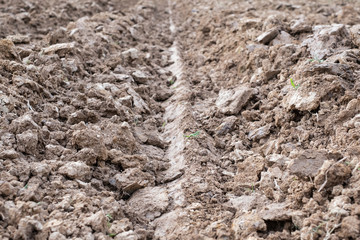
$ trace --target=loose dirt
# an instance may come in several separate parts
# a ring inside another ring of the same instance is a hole
[[[317,1],[203,0],[89,0],[69,1],[11,0],[0,3],[0,239],[108,239],[125,240],[148,239],[275,239],[360,239],[360,5],[358,1],[340,0]]]

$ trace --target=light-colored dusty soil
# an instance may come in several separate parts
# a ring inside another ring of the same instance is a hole
[[[133,240],[138,239],[240,239],[329,239],[360,239],[360,5],[358,1],[341,1],[179,0],[126,1],[116,0],[45,1],[35,0],[0,1],[0,239],[88,239]]]

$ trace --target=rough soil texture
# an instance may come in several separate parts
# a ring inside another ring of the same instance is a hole
[[[0,3],[0,239],[88,239],[138,240],[143,239],[250,239],[329,239],[360,239],[360,5],[358,1],[336,0],[321,1],[293,0],[289,1],[203,0],[88,0],[70,1],[11,0]]]

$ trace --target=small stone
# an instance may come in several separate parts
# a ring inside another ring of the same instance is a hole
[[[138,50],[134,48],[131,48],[127,50],[122,52],[122,55],[126,58],[130,58],[131,60],[135,60],[139,58],[139,50]]]
[[[115,78],[116,82],[127,82],[131,83],[135,81],[134,80],[132,76],[127,74],[118,74],[114,73],[113,75]]]
[[[82,162],[69,162],[60,168],[59,169],[59,173],[68,177],[72,179],[86,180],[91,174],[90,169],[91,168],[84,163]]]
[[[60,55],[62,55],[71,51],[75,49],[75,42],[70,42],[72,43],[60,43],[53,45],[50,46],[46,48],[44,48],[41,50],[45,53],[43,54],[52,54],[56,53]]]
[[[147,82],[150,78],[147,74],[139,70],[136,70],[136,71],[132,73],[132,75],[136,83],[143,84]]]
[[[158,187],[148,187],[138,191],[132,195],[128,202],[128,206],[131,212],[136,215],[141,219],[148,220],[146,221],[151,221],[160,216],[167,208],[169,204],[169,199],[168,194],[166,188]]]
[[[306,150],[301,153],[297,158],[292,160],[289,164],[288,168],[292,174],[295,174],[304,177],[315,177],[321,167],[323,163],[327,159],[326,155],[321,152],[314,151],[310,150]]]
[[[16,44],[26,44],[30,42],[30,37],[26,35],[10,35],[5,38],[11,41]]]
[[[259,36],[257,36],[259,37],[255,40],[263,44],[267,44],[275,38],[279,33],[278,29],[275,28],[275,29],[270,30],[264,33]]]
[[[234,130],[236,119],[237,121],[237,117],[233,116],[231,116],[226,118],[225,118],[223,122],[220,126],[215,129],[216,131],[216,135],[224,135]]]
[[[270,134],[270,130],[271,126],[270,124],[267,125],[254,130],[250,131],[248,135],[248,139],[256,141],[261,139],[265,137]]]
[[[284,31],[280,31],[280,35],[279,33],[275,39],[274,39],[272,44],[275,46],[275,45],[284,44],[291,44],[292,42],[292,36],[288,33]]]
[[[116,174],[114,177],[115,181],[115,184],[117,188],[122,190],[128,194],[130,195],[131,194],[137,190],[143,188],[147,186],[154,181],[153,177],[149,174],[141,171],[140,169],[136,168],[129,168],[124,171],[124,172]]]
[[[310,111],[316,109],[320,104],[320,96],[315,92],[304,92],[304,93],[298,90],[291,91],[284,97],[283,104],[288,111],[291,110],[296,109],[302,111]]]
[[[218,98],[216,101],[216,105],[220,112],[226,114],[231,115],[235,115],[239,113],[242,108],[246,105],[249,100],[253,95],[257,94],[257,90],[251,88],[245,87],[240,87],[236,89],[226,90],[224,89],[220,90]]]

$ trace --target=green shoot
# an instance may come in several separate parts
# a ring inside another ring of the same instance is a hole
[[[28,188],[28,184],[27,183],[24,187],[24,189],[27,189]]]
[[[189,135],[184,135],[184,137],[188,138],[197,137],[200,133],[200,131],[196,131],[196,132]]]
[[[110,233],[109,236],[113,238],[118,234],[112,233]]]
[[[296,85],[294,84],[296,83],[294,83],[292,78],[290,78],[290,82],[291,84],[294,88],[295,89],[299,88],[300,84]]]
[[[310,59],[309,61],[311,62],[318,61],[320,63],[324,62],[324,60],[319,59],[315,57],[314,59]]]
[[[318,233],[318,231],[324,224],[324,222],[321,223],[317,226],[312,229],[312,230],[314,233]]]
[[[111,221],[113,219],[111,215],[110,214],[106,214],[106,217],[108,221]]]
[[[164,121],[162,125],[162,127],[165,127],[166,123],[166,121]]]

